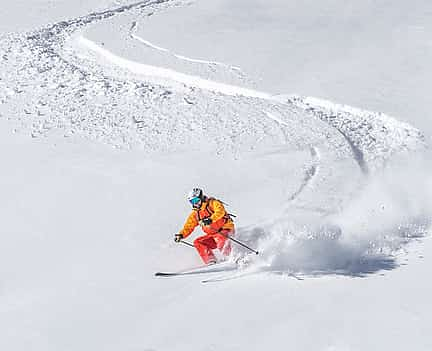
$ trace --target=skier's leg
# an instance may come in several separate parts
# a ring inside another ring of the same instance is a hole
[[[231,253],[231,241],[226,237],[229,236],[233,236],[234,234],[234,230],[225,230],[220,233],[215,234],[214,236],[215,242],[216,240],[217,247],[222,253],[225,256],[229,256]]]
[[[212,235],[204,235],[194,240],[194,245],[196,248],[203,261],[207,264],[211,262],[215,262],[217,260],[216,259],[212,251],[212,250],[217,248],[217,244],[214,239]]]

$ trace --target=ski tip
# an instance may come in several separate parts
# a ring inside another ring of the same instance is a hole
[[[154,274],[154,276],[159,277],[164,277],[172,275],[172,274],[169,273],[157,272]]]

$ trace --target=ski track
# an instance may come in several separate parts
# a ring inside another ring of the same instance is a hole
[[[151,6],[172,2],[172,0],[145,0],[126,5],[125,5],[112,9],[108,9],[104,11],[94,12],[88,15],[84,16],[74,19],[66,21],[62,21],[52,25],[45,28],[36,32],[35,34],[28,36],[28,39],[38,39],[45,40],[50,38],[53,36],[58,35],[64,30],[72,28],[73,31],[80,27],[88,25],[92,23],[106,19],[134,9],[140,9]]]
[[[288,198],[288,202],[292,202],[298,198],[298,197],[303,191],[307,186],[311,184],[314,178],[317,174],[319,169],[320,158],[318,149],[315,147],[311,147],[310,150],[312,160],[312,164],[306,169],[303,180],[298,189]]]
[[[166,54],[174,57],[177,59],[188,62],[202,64],[212,66],[219,66],[228,70],[237,72],[242,77],[244,77],[244,74],[239,67],[234,66],[223,63],[216,61],[211,61],[200,59],[191,58],[186,56],[175,53],[168,49],[158,46],[143,38],[138,35],[133,33],[137,28],[136,22],[133,23],[136,23],[131,26],[130,34],[131,38],[141,43],[147,47],[155,50],[160,51]]]
[[[78,44],[98,55],[101,60],[105,60],[112,64],[128,71],[135,75],[141,75],[151,80],[154,76],[154,84],[160,84],[162,79],[166,84],[170,84],[169,81],[182,84],[191,88],[196,88],[226,95],[236,96],[239,95],[246,97],[257,98],[271,100],[272,98],[270,94],[219,82],[201,78],[201,77],[182,73],[171,69],[144,64],[123,58],[98,45],[85,37],[81,36],[77,41]]]
[[[320,157],[319,151],[317,147],[311,145],[310,151],[312,162],[310,166],[306,168],[303,179],[298,189],[289,197],[287,201],[287,205],[284,207],[286,211],[293,201],[299,197],[299,196],[308,185],[312,183],[313,179],[317,174],[319,169]],[[275,115],[269,112],[265,111],[265,115],[272,120],[274,120],[282,128],[290,128],[291,126]],[[288,142],[288,136],[284,133],[285,142]]]
[[[215,283],[227,281],[235,280],[243,278],[260,273],[264,273],[267,271],[265,270],[255,270],[257,269],[250,271],[246,271],[244,272],[242,271],[231,274],[227,274],[211,278],[201,280],[201,282],[205,284],[210,283]],[[278,274],[282,275],[286,277],[293,278],[300,281],[305,279],[294,273],[290,273],[285,271],[281,272],[273,271],[270,273],[274,274]]]
[[[373,112],[338,104],[325,100],[309,97],[303,97],[291,96],[287,100],[296,106],[301,107],[308,111],[314,116],[327,123],[337,130],[345,139],[348,143],[352,151],[353,156],[363,173],[367,175],[372,171],[380,168],[398,152],[407,152],[428,148],[424,137],[420,131],[406,123],[400,122],[393,118],[382,113]]]
[[[340,128],[335,127],[347,141],[353,153],[354,158],[357,162],[362,172],[367,175],[369,172],[368,167],[365,161],[364,162],[364,157],[363,153],[353,142],[344,132],[339,129]]]

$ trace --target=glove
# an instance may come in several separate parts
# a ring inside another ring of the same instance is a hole
[[[183,239],[183,235],[179,233],[175,234],[175,236],[174,241],[178,243],[179,242]]]
[[[211,224],[212,223],[212,219],[209,217],[207,218],[205,218],[200,221],[200,224],[206,226]]]

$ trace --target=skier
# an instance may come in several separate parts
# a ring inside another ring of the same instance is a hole
[[[205,264],[212,264],[217,262],[216,258],[212,250],[219,249],[224,256],[228,256],[231,251],[231,245],[228,236],[232,236],[235,231],[234,224],[230,216],[226,211],[222,202],[214,198],[205,196],[202,189],[198,188],[194,188],[188,195],[188,199],[192,206],[193,210],[187,219],[182,230],[177,234],[175,234],[174,242],[179,242],[190,235],[199,224],[206,235],[194,239],[194,245]]]

